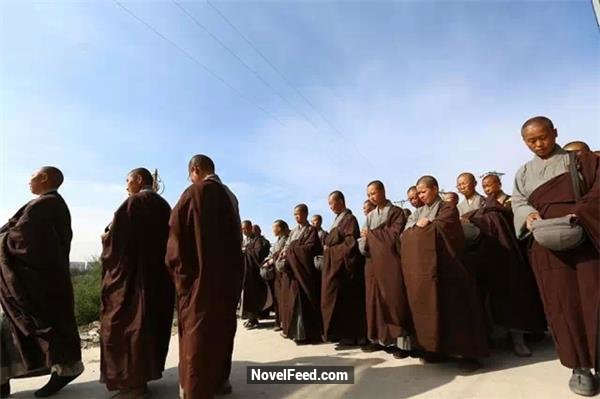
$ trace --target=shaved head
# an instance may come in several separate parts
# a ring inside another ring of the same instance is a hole
[[[426,175],[419,178],[416,184],[416,186],[423,185],[429,188],[439,188],[438,182],[436,178],[432,176],[428,175]]]
[[[456,178],[459,179],[462,177],[469,179],[469,181],[476,181],[476,179],[474,175],[472,173],[468,172],[463,172]]]
[[[584,142],[580,141],[573,141],[563,146],[563,149],[570,152],[590,152],[591,150],[589,146]]]
[[[537,126],[542,126],[547,129],[550,130],[554,130],[555,128],[552,121],[548,118],[544,116],[537,116],[529,119],[522,125],[521,130],[522,135],[524,132],[528,127],[536,125]]]
[[[371,181],[367,186],[367,188],[373,186],[377,187],[380,190],[385,190],[384,184],[381,181],[377,180],[373,180],[375,181]]]
[[[500,176],[492,174],[488,174],[483,178],[482,182],[485,186],[485,182],[488,181],[493,181],[499,183],[497,184],[501,184]]]
[[[193,156],[190,160],[188,165],[188,169],[191,169],[193,167],[198,167],[202,171],[208,174],[213,174],[215,170],[215,166],[213,161],[207,155],[198,154]]]
[[[46,174],[51,188],[57,189],[61,186],[64,181],[64,176],[62,172],[57,168],[53,166],[45,166],[40,168],[40,172]]]
[[[139,176],[142,180],[143,185],[148,186],[152,186],[154,181],[154,179],[150,171],[145,168],[138,168],[131,170],[128,174],[128,175],[133,176]]]
[[[334,191],[329,194],[329,198],[338,199],[345,203],[345,199],[344,195],[341,191],[337,190]]]

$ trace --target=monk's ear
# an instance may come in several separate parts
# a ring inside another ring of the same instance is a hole
[[[47,172],[40,172],[39,176],[39,180],[41,183],[45,183],[49,181],[49,177]]]

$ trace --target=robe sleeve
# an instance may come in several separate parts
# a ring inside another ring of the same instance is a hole
[[[192,205],[192,199],[188,193],[184,193],[172,211],[169,223],[170,229],[165,260],[167,269],[173,280],[179,295],[188,291],[192,284],[194,279],[194,274],[193,270],[186,270],[186,265],[190,264],[188,257],[188,251],[196,244],[187,242],[193,234],[186,230],[193,225],[195,208]]]
[[[574,212],[577,216],[580,224],[584,227],[585,231],[596,248],[600,253],[600,158],[595,155],[590,153],[581,155],[578,163],[581,168],[581,173],[583,176],[585,186],[590,188],[580,199],[575,205]]]
[[[512,208],[514,215],[514,228],[518,239],[525,239],[530,233],[526,228],[526,220],[528,215],[534,212],[538,212],[529,202],[527,196],[524,191],[525,173],[525,167],[523,166],[516,173],[512,197],[511,196]]]
[[[103,268],[103,275],[109,269],[113,268],[120,262],[127,261],[124,258],[130,245],[130,240],[132,228],[131,222],[132,220],[132,208],[135,207],[133,199],[128,199],[121,205],[115,213],[112,222],[109,226],[109,231],[102,241],[103,248],[101,257]]]
[[[416,211],[414,212],[409,216],[404,229],[406,229],[405,230],[415,226],[418,220],[420,213],[418,210],[414,210]]]

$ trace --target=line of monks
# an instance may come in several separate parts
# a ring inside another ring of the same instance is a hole
[[[308,207],[302,203],[294,208],[295,227],[291,230],[283,220],[274,221],[273,232],[277,239],[272,246],[249,220],[241,221],[236,197],[215,173],[215,165],[207,155],[194,155],[187,166],[191,183],[173,209],[152,189],[153,179],[148,169],[138,168],[126,175],[128,198],[118,209],[102,237],[101,382],[119,398],[142,398],[148,393],[147,382],[161,378],[169,345],[174,306],[178,317],[180,398],[207,398],[232,392],[229,376],[238,309],[247,329],[254,329],[274,311],[276,331],[299,344],[334,341],[338,350],[360,346],[365,352],[386,351],[396,358],[417,357],[425,363],[455,360],[465,372],[481,367],[480,360],[489,355],[488,346],[501,337],[510,341],[516,356],[532,356],[525,339],[551,331],[561,363],[574,371],[568,385],[574,393],[590,396],[598,392],[600,286],[600,158],[579,143],[571,153],[556,144],[557,131],[548,117],[533,117],[520,128],[523,140],[535,156],[516,173],[512,198],[502,191],[499,175],[487,174],[482,182],[486,197],[477,194],[475,177],[469,173],[458,175],[457,190],[466,198],[459,203],[457,193],[442,193],[434,176],[421,176],[407,194],[415,212],[395,206],[387,199],[384,184],[376,180],[367,185],[366,222],[361,228],[340,191],[332,191],[327,200],[335,218],[328,234],[321,228],[322,218],[316,214],[308,223]],[[50,374],[49,382],[34,394],[38,397],[52,396],[83,372],[69,269],[69,254],[72,235],[69,209],[57,191],[64,179],[60,169],[45,166],[32,175],[29,188],[38,197],[24,205],[0,230],[0,261],[1,397],[10,397],[10,379]]]

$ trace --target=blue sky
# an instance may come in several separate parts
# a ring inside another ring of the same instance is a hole
[[[350,206],[358,215],[369,180],[382,179],[392,200],[405,198],[405,189],[424,173],[437,176],[443,188],[452,189],[459,172],[470,171],[477,175],[492,169],[505,172],[504,189],[511,192],[514,171],[531,156],[520,139],[519,127],[526,118],[540,114],[552,117],[559,130],[559,142],[581,139],[600,149],[600,33],[589,1],[561,2],[430,2],[216,2],[212,3],[312,102],[318,113],[249,46],[205,1],[180,4],[269,84],[264,83],[170,1],[122,2],[125,6],[229,83],[230,89],[111,1],[69,2],[4,1],[0,3],[0,167],[0,219],[7,220],[31,195],[26,184],[32,171],[43,164],[59,165],[68,179],[61,190],[72,210],[74,234],[72,260],[84,260],[100,252],[99,235],[124,197],[125,173],[135,167],[158,168],[166,184],[165,197],[173,206],[187,184],[187,162],[194,153],[204,153],[216,160],[217,172],[239,197],[242,218],[250,218],[270,234],[270,222],[280,217],[292,223],[292,206],[305,201],[313,213],[323,213],[326,228],[332,219],[326,203],[327,193],[338,188],[345,192]]]

